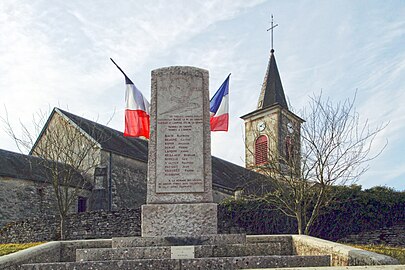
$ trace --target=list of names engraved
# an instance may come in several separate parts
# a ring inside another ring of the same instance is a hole
[[[177,102],[171,100],[170,104],[164,98],[164,95],[158,95],[157,137],[156,179],[156,193],[175,193],[204,192],[204,170],[203,147],[203,127],[202,96],[200,91],[191,91],[194,89],[189,87],[188,100],[184,100]]]

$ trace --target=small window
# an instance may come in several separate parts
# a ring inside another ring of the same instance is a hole
[[[268,162],[268,138],[264,135],[262,135],[258,137],[255,143],[255,163],[256,165],[260,165]]]
[[[104,176],[95,176],[94,179],[95,179],[94,183],[95,181],[94,185],[94,189],[101,189],[105,188],[103,186],[104,180]]]
[[[78,199],[78,213],[85,212],[86,212],[87,208],[87,199],[88,198],[84,197],[79,196]]]
[[[94,177],[94,189],[104,189],[104,185],[106,181],[107,175],[107,167],[103,167],[105,166],[101,167],[97,167],[95,168]]]

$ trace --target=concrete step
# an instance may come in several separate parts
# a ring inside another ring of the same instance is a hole
[[[330,255],[326,256],[256,256],[234,257],[216,257],[206,258],[184,259],[157,259],[135,260],[122,260],[100,261],[76,262],[54,263],[27,264],[22,266],[22,269],[31,270],[82,270],[86,269],[101,270],[114,269],[137,270],[156,269],[179,270],[183,269],[192,270],[210,269],[215,270],[224,269],[228,270],[256,268],[257,269],[263,268],[298,267],[307,267],[330,266]]]
[[[112,239],[112,248],[131,247],[161,246],[175,246],[198,245],[208,245],[231,244],[241,244],[246,243],[246,235],[242,234],[217,234],[213,235],[189,236],[178,236],[156,237],[120,237]]]
[[[291,249],[279,242],[270,242],[268,243],[234,244],[222,245],[206,245],[194,246],[194,258],[216,257],[258,256],[283,255],[293,255]],[[80,249],[76,250],[76,261],[88,261],[111,260],[122,260],[145,259],[152,259],[156,258],[163,259],[171,259],[171,246],[155,246],[153,247],[143,247],[121,248],[110,248],[88,249]]]

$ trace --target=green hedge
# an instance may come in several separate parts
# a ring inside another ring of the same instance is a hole
[[[391,226],[401,222],[405,221],[405,192],[399,192],[386,187],[376,187],[362,191],[360,186],[352,186],[350,187],[337,187],[339,196],[336,201],[330,205],[326,207],[311,230],[311,235],[319,236],[331,240],[336,240],[351,234],[357,234],[364,231],[368,231]]]
[[[405,221],[405,192],[400,192],[384,187],[376,187],[361,191],[361,187],[355,185],[348,187],[334,187],[337,196],[334,202],[324,208],[310,232],[311,235],[335,241],[348,235],[390,226]],[[226,232],[228,228],[233,226],[241,229],[239,230],[251,234],[264,234],[297,233],[297,226],[294,218],[287,217],[272,205],[259,201],[254,202],[242,200],[235,201],[230,200],[222,202],[219,208],[220,226],[220,230]]]
[[[297,225],[294,219],[286,216],[279,212],[274,206],[261,202],[256,202],[241,200],[234,201],[228,200],[220,204],[218,208],[219,232],[222,233],[226,233],[241,232],[249,234],[260,234],[269,233],[276,234],[295,233],[297,229]]]

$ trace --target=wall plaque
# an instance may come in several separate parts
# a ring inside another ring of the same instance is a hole
[[[171,259],[191,259],[195,258],[195,247],[193,246],[171,246]]]

